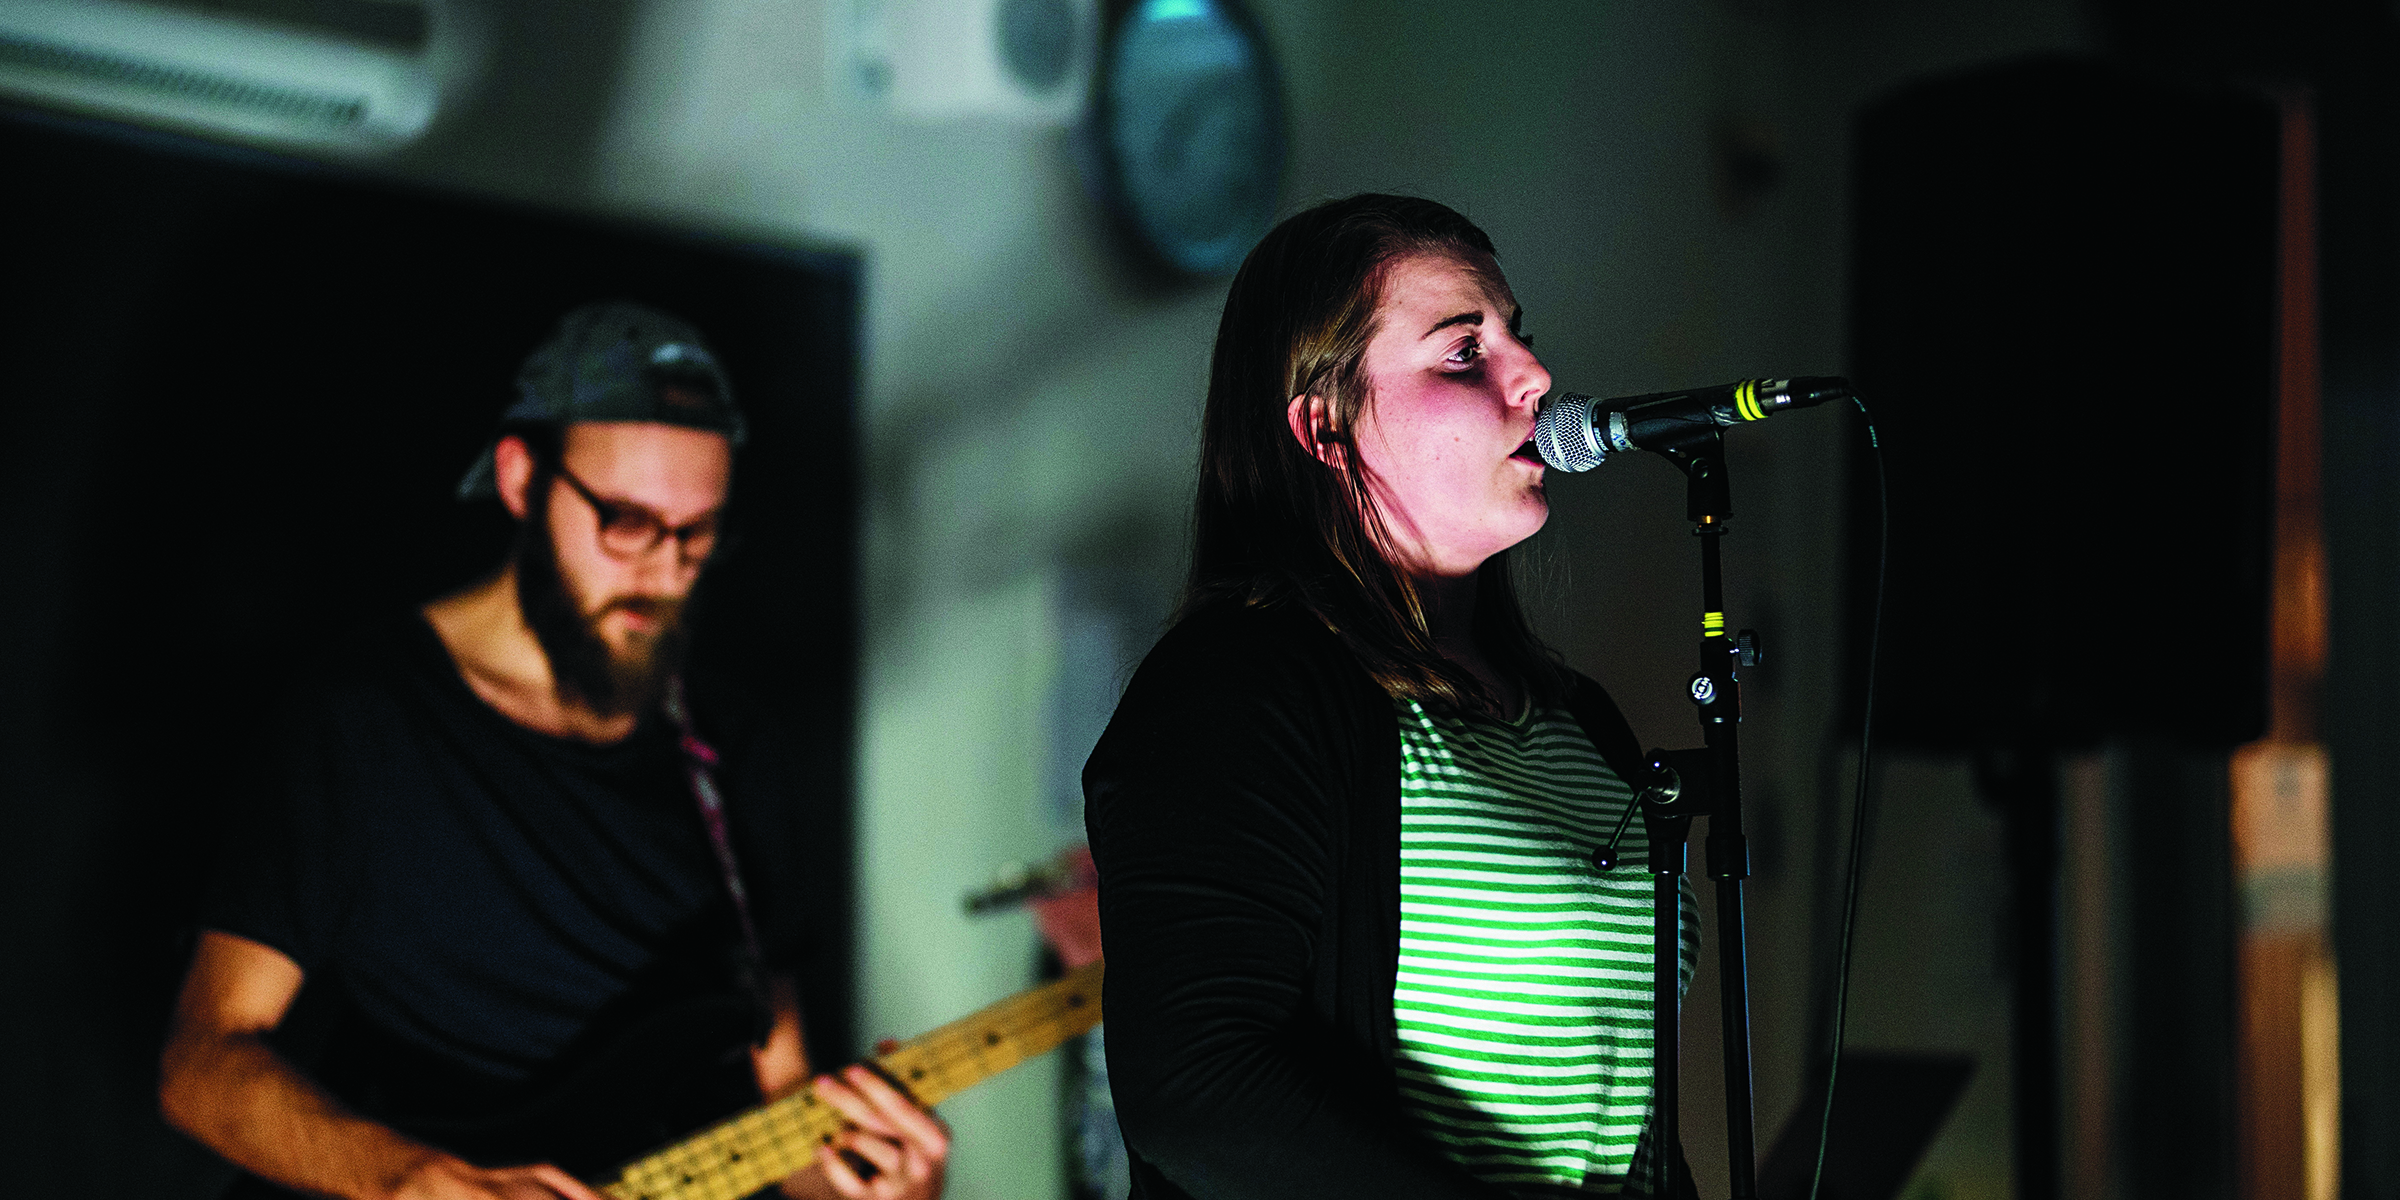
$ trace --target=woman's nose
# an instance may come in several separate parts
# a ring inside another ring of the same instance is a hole
[[[1510,381],[1511,402],[1523,406],[1532,406],[1551,390],[1553,384],[1552,377],[1530,348],[1524,348],[1523,361]]]

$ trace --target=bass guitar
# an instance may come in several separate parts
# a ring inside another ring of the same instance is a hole
[[[590,1181],[613,1200],[736,1200],[809,1165],[818,1146],[832,1144],[847,1127],[847,1120],[808,1087],[725,1120],[617,1168],[608,1178]],[[918,1104],[928,1107],[1091,1029],[1101,1017],[1102,962],[1094,962],[1053,982],[1018,995],[924,1035],[872,1060],[874,1068],[904,1089]]]
[[[722,993],[677,1003],[616,1034],[558,1078],[544,1081],[527,1097],[485,1107],[469,1121],[432,1116],[424,1105],[359,1103],[354,1107],[420,1140],[485,1166],[550,1161],[615,1200],[737,1200],[812,1164],[817,1147],[834,1144],[849,1126],[841,1113],[817,1097],[812,1086],[760,1105],[747,1053],[756,1010],[743,996]],[[869,1061],[871,1066],[926,1108],[1089,1030],[1101,1020],[1102,962],[1096,962],[929,1032]],[[295,1195],[247,1177],[225,1200],[261,1200]],[[629,1148],[660,1146],[627,1162]]]

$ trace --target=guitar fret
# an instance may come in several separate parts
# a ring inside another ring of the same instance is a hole
[[[813,1162],[816,1147],[832,1143],[849,1125],[842,1115],[806,1088],[702,1130],[683,1141],[623,1166],[616,1178],[597,1189],[614,1200],[737,1200]],[[1101,963],[1095,962],[1047,985],[1000,1002],[966,1018],[938,1028],[874,1060],[874,1065],[928,1107],[1090,1029],[1100,1018]]]
[[[793,1152],[791,1143],[800,1139],[798,1123],[780,1106],[770,1106],[754,1112],[758,1167],[770,1179],[783,1177],[805,1165],[806,1155]]]

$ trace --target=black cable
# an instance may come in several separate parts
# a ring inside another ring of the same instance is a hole
[[[1863,418],[1875,463],[1878,505],[1878,546],[1874,604],[1870,624],[1858,764],[1833,991],[1829,1053],[1815,1160],[1808,1197],[1815,1200],[1820,1196],[1845,1029],[1849,979],[1861,878],[1870,779],[1872,723],[1889,550],[1889,501],[1884,459],[1878,435],[1862,398],[1852,397]]]

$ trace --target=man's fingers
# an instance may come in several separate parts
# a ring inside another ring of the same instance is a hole
[[[859,1136],[854,1134],[844,1146],[874,1166],[880,1174],[888,1175],[897,1172],[902,1164],[902,1154],[899,1144],[889,1139],[873,1136]]]
[[[901,1160],[892,1173],[912,1184],[920,1184],[934,1176],[934,1168],[926,1153],[911,1143],[898,1142],[893,1144]]]
[[[844,1077],[879,1113],[891,1127],[890,1135],[901,1137],[917,1145],[930,1157],[938,1158],[947,1155],[947,1132],[940,1122],[879,1076],[862,1066],[853,1066],[845,1070]]]
[[[477,1186],[512,1198],[521,1197],[525,1200],[609,1200],[605,1196],[550,1163],[473,1172]]]
[[[567,1200],[608,1200],[608,1198],[554,1165],[544,1163],[525,1169],[533,1178]]]
[[[948,1128],[899,1089],[866,1067],[853,1065],[837,1076],[820,1077],[815,1084],[816,1095],[848,1119],[854,1128],[841,1146],[875,1170],[871,1178],[864,1177],[852,1161],[824,1146],[817,1155],[828,1181],[842,1196],[856,1200],[892,1200],[926,1196],[928,1186],[938,1187],[949,1148]]]
[[[887,1137],[899,1134],[876,1106],[841,1078],[825,1075],[816,1081],[815,1092],[818,1097],[841,1113],[858,1128]]]
[[[441,1153],[428,1156],[401,1182],[398,1195],[414,1200],[602,1200],[609,1199],[552,1164],[487,1169]]]
[[[844,1158],[830,1147],[820,1146],[816,1152],[817,1161],[829,1182],[845,1197],[860,1198],[869,1195],[869,1184],[861,1178]]]

